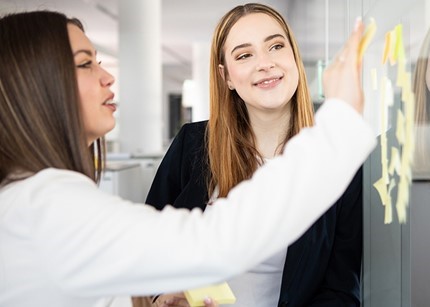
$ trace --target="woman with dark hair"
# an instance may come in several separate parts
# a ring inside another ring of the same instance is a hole
[[[231,189],[251,176],[262,165],[282,153],[286,144],[303,129],[314,125],[314,113],[303,64],[297,43],[289,26],[281,15],[269,6],[255,3],[236,6],[222,17],[214,32],[211,49],[210,72],[210,117],[208,121],[185,124],[167,152],[159,168],[145,202],[159,209],[169,203],[178,208],[199,208],[209,211],[213,206],[209,206],[215,199],[226,196]],[[362,247],[362,173],[360,169],[345,192],[329,210],[299,239],[291,246],[279,252],[244,274],[231,279],[229,283],[237,297],[236,306],[250,307],[277,306],[288,302],[288,306],[313,306],[329,304],[333,306],[360,306],[360,278]],[[317,195],[320,189],[312,189],[306,182],[304,188]],[[297,184],[285,185],[285,189],[297,190]],[[298,157],[290,156],[293,161],[306,160],[305,156]],[[173,301],[184,301],[179,293]],[[268,205],[274,196],[270,195],[265,201]],[[164,300],[171,296],[165,295],[159,299]]]
[[[357,50],[363,27],[359,24],[343,51],[344,55],[326,73],[327,107],[320,111],[316,127],[300,134],[285,147],[284,154],[257,171],[251,179],[232,189],[226,198],[218,199],[212,211],[203,213],[197,209],[191,212],[167,208],[161,212],[143,204],[137,205],[100,191],[96,184],[104,164],[102,138],[115,124],[113,113],[117,110],[110,87],[115,79],[99,65],[94,47],[84,33],[79,22],[56,12],[37,11],[5,15],[0,20],[0,306],[109,306],[114,296],[148,295],[160,292],[179,291],[220,281],[243,272],[290,244],[330,206],[346,187],[348,182],[375,145],[375,139],[369,127],[362,118],[363,96],[360,84],[360,66],[357,62]],[[326,177],[339,184],[327,186],[318,196],[319,202],[303,187],[317,188]],[[307,156],[306,163],[289,161],[288,155]],[[270,195],[275,195],[268,206],[260,206]],[[297,190],[290,191],[283,188],[297,183]],[[310,176],[315,168],[318,174]],[[215,306],[209,300],[206,306]]]

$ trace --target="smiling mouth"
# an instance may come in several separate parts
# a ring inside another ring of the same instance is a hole
[[[278,78],[265,79],[255,83],[254,85],[258,86],[262,86],[264,87],[272,85],[276,83],[282,79],[284,77],[276,77]]]

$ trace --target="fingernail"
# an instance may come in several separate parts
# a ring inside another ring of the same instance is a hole
[[[362,17],[360,16],[358,16],[355,21],[354,31],[357,31],[362,20]]]
[[[204,303],[207,304],[211,304],[212,303],[212,299],[208,297],[207,296],[204,300]]]

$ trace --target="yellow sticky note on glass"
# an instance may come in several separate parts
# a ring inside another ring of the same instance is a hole
[[[189,290],[185,291],[184,294],[188,302],[191,307],[197,307],[204,306],[204,299],[208,297],[212,298],[214,300],[219,304],[233,304],[236,302],[236,298],[233,293],[228,284],[225,282],[223,283],[206,287]]]
[[[402,24],[397,24],[394,30],[396,34],[396,42],[394,52],[394,59],[399,61],[404,62],[405,56],[405,54],[403,42],[403,28]]]
[[[385,42],[383,54],[382,60],[382,64],[385,64],[389,55],[392,54],[391,44],[392,42],[391,31],[389,32],[387,32],[385,36]]]
[[[360,42],[358,51],[359,53],[359,60],[361,60],[367,48],[374,36],[376,31],[376,25],[375,20],[371,17],[370,22],[366,28],[366,29]]]

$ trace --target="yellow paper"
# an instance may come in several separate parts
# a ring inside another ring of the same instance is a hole
[[[409,99],[409,97],[411,93],[411,74],[410,72],[406,72],[406,68],[404,68],[403,84],[401,85],[402,89],[402,101],[406,104]]]
[[[359,55],[358,59],[361,60],[367,48],[374,36],[377,28],[376,25],[374,18],[370,18],[370,23],[368,24],[359,45]]]
[[[396,41],[396,35],[395,30],[391,30],[393,31],[390,31],[390,38],[391,38],[390,42],[389,53],[388,58],[389,56],[390,63],[393,67],[394,64],[396,64],[396,60],[397,60],[394,55],[396,53],[394,52]]]
[[[406,72],[406,64],[401,60],[398,61],[397,74],[397,78],[396,85],[400,87],[404,88],[407,81],[406,82],[407,77]]]
[[[382,177],[377,181],[373,184],[373,185],[377,191],[380,197],[382,204],[385,205],[387,204],[388,197],[388,193],[387,186],[385,183],[384,177],[383,179]]]
[[[400,158],[399,151],[396,147],[393,146],[391,152],[391,159],[389,169],[389,173],[392,177],[395,171],[399,176],[401,173],[401,162]]]
[[[396,207],[398,218],[400,223],[406,223],[407,217],[407,210],[409,195],[409,187],[407,181],[401,178],[398,188],[397,200]]]
[[[385,36],[385,42],[383,54],[382,60],[382,64],[385,64],[389,55],[392,53],[391,46],[391,40],[392,40],[391,36],[391,32],[387,32]]]
[[[396,37],[396,40],[394,52],[394,59],[399,61],[404,62],[405,58],[405,54],[403,42],[403,29],[402,24],[398,24],[394,29]]]
[[[233,293],[228,284],[225,282],[220,284],[186,291],[185,290],[184,294],[190,306],[193,307],[204,306],[204,302],[203,302],[206,297],[209,297],[216,301],[219,304],[233,304],[236,302],[236,298]]]

